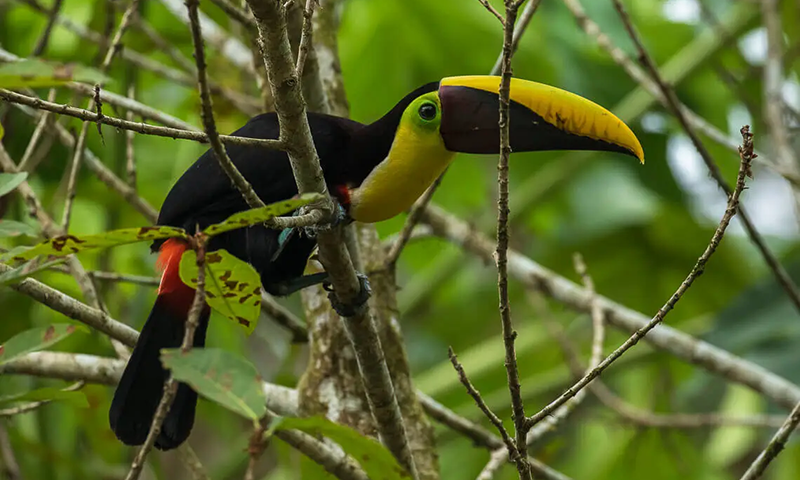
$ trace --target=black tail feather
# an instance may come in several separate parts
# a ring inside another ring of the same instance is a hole
[[[110,425],[119,440],[128,445],[142,445],[146,439],[154,415],[163,393],[163,385],[169,375],[160,362],[160,350],[166,348],[178,348],[183,342],[185,317],[174,313],[167,305],[164,298],[159,296],[143,328],[114,395],[109,414]],[[177,447],[187,439],[193,426],[197,401],[197,393],[184,383],[180,383],[174,403],[163,423],[160,434],[155,443],[156,449],[169,450]],[[204,347],[210,312],[206,306],[201,314],[199,324],[194,337],[194,347]]]

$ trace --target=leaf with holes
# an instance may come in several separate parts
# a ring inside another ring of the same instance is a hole
[[[48,401],[64,401],[76,407],[84,408],[88,408],[89,406],[86,396],[82,391],[67,390],[50,387],[43,388],[2,397],[0,397],[0,405],[17,404],[22,403]]]
[[[106,82],[108,78],[97,70],[77,64],[65,64],[35,59],[25,59],[0,65],[0,88],[10,89],[46,87],[62,85],[72,81],[79,81],[93,84]]]
[[[13,237],[23,235],[33,237],[37,236],[38,232],[36,228],[27,224],[20,222],[9,220],[0,219],[0,237]]]
[[[210,307],[215,309],[238,325],[244,328],[247,335],[251,334],[254,330],[259,317],[261,304],[261,282],[259,274],[254,270],[252,266],[234,256],[225,250],[217,250],[206,253],[206,274],[205,279],[206,301]],[[186,250],[181,259],[179,269],[180,278],[187,285],[196,288],[198,272],[196,261],[196,253],[192,250]]]
[[[89,332],[85,327],[65,323],[61,323],[45,327],[36,328],[24,331],[11,338],[0,346],[0,366],[12,360],[28,353],[46,348],[60,341],[78,330]]]
[[[279,417],[272,422],[268,431],[291,429],[296,429],[312,435],[322,435],[336,442],[349,455],[359,462],[369,478],[373,480],[406,480],[411,478],[397,462],[391,453],[376,440],[362,435],[349,427],[335,423],[324,417],[316,416],[305,418]]]
[[[182,354],[180,349],[162,349],[161,360],[166,369],[170,369],[174,378],[189,385],[201,395],[255,422],[266,413],[266,402],[262,384],[262,379],[253,365],[243,357],[221,349],[207,348],[198,348]]]
[[[12,191],[24,181],[27,177],[27,172],[22,172],[18,173],[0,173],[0,196],[5,195]]]
[[[210,236],[217,235],[224,232],[249,226],[265,222],[273,218],[293,211],[312,202],[318,201],[324,197],[317,193],[308,193],[298,197],[274,203],[260,208],[252,209],[237,213],[232,215],[222,222],[208,226],[203,232]]]
[[[38,259],[26,263],[0,274],[0,286],[20,281],[34,274],[65,262],[65,259],[59,259],[44,263],[40,265]]]
[[[84,236],[77,236],[68,234],[52,238],[32,247],[28,247],[21,251],[15,250],[0,257],[0,261],[26,261],[41,255],[62,256],[94,249],[107,248],[131,243],[175,237],[188,238],[186,233],[183,229],[165,226],[151,226],[147,227],[129,228],[109,231],[104,233]]]

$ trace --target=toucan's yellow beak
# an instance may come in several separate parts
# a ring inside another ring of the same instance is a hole
[[[644,164],[644,153],[640,142],[628,126],[609,111],[591,101],[572,93],[551,86],[512,77],[510,89],[510,138],[512,151],[575,150],[591,150],[619,152],[633,156]],[[442,111],[440,133],[448,150],[469,153],[495,153],[499,152],[498,94],[501,78],[497,76],[460,76],[444,78],[440,83],[438,92]]]

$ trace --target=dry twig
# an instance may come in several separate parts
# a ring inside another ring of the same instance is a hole
[[[730,197],[734,190],[725,180],[710,154],[686,118],[674,91],[662,78],[654,61],[645,48],[625,8],[619,0],[613,0],[615,7],[638,51],[640,59],[644,64],[666,100],[668,105],[701,156],[711,175],[726,194]],[[740,206],[739,211],[739,217],[749,237],[762,256],[778,282],[786,293],[796,310],[800,311],[800,291],[772,251],[768,247],[764,239],[756,229],[745,209]],[[755,153],[751,158],[756,158]]]
[[[640,340],[651,330],[661,323],[666,316],[704,270],[706,264],[717,248],[731,220],[738,210],[739,198],[745,186],[745,179],[749,174],[753,155],[752,135],[749,131],[749,126],[744,126],[741,131],[743,138],[743,146],[740,152],[741,161],[736,186],[728,201],[728,205],[724,214],[708,245],[689,274],[677,290],[657,313],[650,322],[638,330],[627,340],[593,369],[555,400],[534,415],[528,418],[528,423],[531,427],[553,413],[553,411],[574,396]]]

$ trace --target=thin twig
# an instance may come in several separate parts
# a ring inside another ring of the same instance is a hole
[[[342,239],[341,228],[319,232],[317,238],[322,262],[333,286],[332,294],[339,304],[353,307],[353,316],[341,317],[355,353],[367,397],[381,441],[414,479],[419,475],[410,449],[405,425],[397,400],[372,313],[366,302],[358,304],[365,294]],[[297,187],[300,193],[314,192],[322,194],[326,200],[322,209],[330,216],[333,212],[333,205],[327,194],[327,189],[311,135],[300,85],[286,29],[285,9],[279,0],[247,0],[259,26],[259,40],[283,140],[284,140]]]
[[[658,349],[732,382],[746,386],[790,411],[800,400],[800,387],[786,379],[762,367],[667,325],[661,324],[659,328],[649,332],[644,340]],[[537,291],[575,311],[589,313],[591,309],[586,290],[568,279],[544,267],[517,251],[509,250],[509,273],[527,289]],[[430,226],[434,234],[471,253],[486,264],[492,263],[495,242],[473,226],[435,205],[430,205],[424,213],[422,222]],[[607,322],[621,331],[631,333],[645,327],[652,318],[598,294],[597,299],[605,313]]]
[[[33,168],[29,166],[37,146],[44,133],[48,131],[52,123],[51,116],[51,112],[46,112],[45,110],[37,123],[34,131],[29,141],[25,151],[18,165],[19,171],[27,171],[31,173]],[[56,99],[57,90],[53,87],[48,93],[48,101],[52,102]]]
[[[798,168],[798,159],[791,145],[791,139],[787,131],[784,115],[783,84],[783,54],[784,34],[778,0],[760,0],[763,23],[766,30],[767,42],[767,56],[763,71],[764,105],[764,121],[769,127],[774,148],[778,158],[778,163],[791,169],[796,172]],[[796,202],[800,200],[796,194]]]
[[[298,78],[302,78],[305,65],[312,39],[312,20],[315,6],[317,5],[317,0],[306,0],[305,7],[303,13],[303,21],[301,38],[298,50],[296,68],[296,74]]]
[[[530,426],[526,421],[515,348],[515,340],[517,335],[512,323],[508,289],[507,257],[509,241],[508,221],[509,209],[509,158],[511,153],[510,140],[510,88],[512,72],[511,63],[513,54],[512,45],[518,5],[510,0],[505,0],[504,38],[502,52],[501,81],[499,88],[499,136],[500,152],[498,161],[497,242],[495,253],[495,261],[497,269],[499,306],[505,350],[505,364],[515,430],[515,442],[511,445],[507,445],[509,458],[515,462],[521,480],[532,479],[530,467],[527,461],[526,448],[526,437]]]
[[[504,26],[506,25],[506,21],[502,15],[486,0],[478,0],[489,12],[497,18],[500,23]]]
[[[448,355],[452,364],[458,375],[460,381],[479,408],[495,427],[498,431],[502,439],[504,444],[509,452],[517,452],[516,445],[501,421],[497,416],[488,406],[483,399],[479,391],[471,383],[456,355],[450,346],[448,350]]]
[[[198,88],[200,92],[202,120],[213,152],[220,166],[236,187],[251,208],[257,208],[265,206],[264,202],[258,197],[252,186],[236,168],[227,153],[220,139],[214,119],[212,103],[208,82],[206,69],[205,54],[198,10],[200,0],[187,0],[185,4],[188,12],[189,24],[191,29],[194,48],[194,54],[197,66]]]
[[[765,448],[747,470],[740,480],[755,480],[761,477],[768,466],[784,448],[789,438],[800,423],[800,403],[798,403],[787,418],[784,423],[772,438]]]
[[[395,243],[387,256],[386,264],[387,268],[394,267],[403,249],[412,235],[415,227],[418,223],[423,212],[431,200],[435,192],[439,187],[445,174],[448,172],[446,168],[434,182],[415,203],[412,207],[401,230],[398,239],[399,243]],[[537,10],[541,0],[531,0],[520,15],[520,19],[514,29],[512,45],[512,52],[516,52],[520,40]],[[494,67],[490,70],[490,75],[497,75],[500,73],[503,54],[502,47]]]
[[[514,28],[514,34],[511,47],[512,54],[516,52],[523,34],[526,31],[529,24],[537,10],[542,0],[530,0],[523,11],[519,16],[519,19]],[[497,75],[501,73],[503,58],[503,52],[501,51],[495,63],[490,72],[490,75]]]
[[[707,427],[736,426],[759,428],[779,428],[783,423],[784,417],[776,415],[728,415],[716,413],[698,413],[694,414],[678,413],[657,413],[634,406],[618,396],[598,378],[587,387],[604,405],[611,409],[625,421],[639,427],[670,429],[694,429]],[[586,373],[586,368],[581,364],[577,350],[564,330],[556,321],[546,318],[546,325],[551,334],[559,344],[564,355],[568,366],[577,381]]]
[[[141,213],[144,218],[151,222],[155,222],[159,213],[130,186],[119,178],[107,167],[97,157],[91,150],[86,149],[84,153],[84,162],[91,171],[104,183],[113,191],[117,193],[139,212]],[[75,140],[72,134],[67,128],[58,122],[54,122],[53,125],[56,133],[60,141],[68,148],[74,148]],[[23,105],[17,104],[16,106],[22,111],[35,119],[40,117],[46,113]]]
[[[589,296],[593,333],[590,358],[588,367],[583,375],[589,374],[600,362],[602,358],[605,335],[605,316],[598,300],[593,280],[588,273],[586,265],[581,255],[576,253],[574,257],[575,270],[581,278]],[[529,431],[526,441],[527,445],[532,445],[554,429],[576,410],[586,396],[586,390],[582,390],[550,416]]]
[[[3,470],[8,480],[22,480],[21,470],[15,456],[5,425],[0,422],[0,457],[2,461]]]
[[[564,4],[572,13],[581,29],[597,43],[635,82],[652,95],[666,108],[670,108],[668,101],[657,84],[620,48],[613,43],[609,36],[602,31],[597,23],[590,19],[578,0],[562,0]],[[717,143],[735,152],[738,151],[739,142],[721,131],[683,104],[679,104],[682,111],[690,125]],[[768,156],[755,149],[757,156],[755,162],[768,168],[783,177],[793,185],[800,186],[800,176],[774,161],[768,160]]]
[[[134,144],[135,133],[130,130],[126,130],[126,167],[127,183],[131,188],[136,189],[137,185],[137,175],[135,155]],[[135,84],[132,82],[128,89],[127,96],[133,100],[135,96]],[[126,121],[133,122],[133,113],[129,109],[126,113]]]
[[[257,25],[255,19],[248,12],[232,3],[228,0],[210,0],[216,5],[225,12],[227,16],[240,23],[252,34],[257,35]]]
[[[90,122],[98,122],[124,130],[130,130],[141,134],[197,141],[201,143],[209,143],[209,138],[206,133],[193,130],[178,128],[156,126],[138,122],[131,122],[118,118],[105,115],[101,118],[94,112],[69,105],[49,102],[8,90],[0,89],[0,98],[6,101],[77,118]],[[255,146],[273,150],[279,150],[283,148],[283,142],[279,140],[267,139],[261,139],[224,135],[219,135],[219,139],[225,144]]]
[[[738,210],[739,198],[745,186],[745,179],[750,173],[753,152],[752,135],[749,131],[749,127],[745,126],[741,130],[743,138],[743,145],[740,151],[740,166],[735,189],[729,198],[726,210],[706,249],[699,258],[689,274],[677,290],[657,313],[650,322],[638,330],[626,341],[586,375],[555,400],[534,415],[528,418],[528,423],[531,427],[552,413],[557,408],[574,396],[640,340],[651,330],[661,323],[666,316],[704,270],[706,264],[717,248],[731,220]]]
[[[88,123],[84,122],[78,137],[70,168],[67,189],[61,224],[64,231],[69,231],[69,224],[73,203],[76,195],[77,177],[83,157],[85,144],[88,133]],[[116,54],[121,48],[122,38],[130,24],[139,4],[139,0],[132,0],[123,15],[116,32],[110,44],[100,67],[100,72],[106,74]],[[93,90],[94,95],[89,102],[88,111],[98,106],[96,123],[98,130],[102,135],[101,123],[104,116],[99,108],[101,104],[96,102],[100,100],[100,90],[102,85],[95,85]]]
[[[662,78],[654,61],[647,52],[632,22],[620,0],[612,0],[622,20],[629,35],[635,44],[641,60],[644,64],[661,91],[673,113],[703,159],[711,175],[726,194],[731,197],[733,190],[724,178],[710,154],[686,118],[674,91]],[[739,217],[752,242],[757,248],[775,277],[786,293],[796,310],[800,311],[800,291],[777,258],[767,245],[764,239],[756,229],[745,209],[739,207]]]
[[[181,346],[181,352],[184,354],[191,350],[194,342],[195,331],[199,323],[199,319],[203,309],[207,308],[205,304],[205,243],[206,239],[202,233],[198,233],[194,238],[192,245],[196,253],[196,263],[198,271],[194,297],[185,325],[184,337]],[[178,387],[178,381],[170,374],[169,378],[164,385],[164,392],[154,415],[148,435],[145,441],[138,451],[132,463],[125,480],[137,480],[143,468],[145,460],[161,431],[162,425],[174,401]]]

